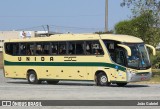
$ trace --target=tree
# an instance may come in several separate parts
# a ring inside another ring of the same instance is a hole
[[[135,18],[132,18],[131,20],[119,22],[119,23],[115,25],[115,33],[118,34],[125,34],[135,36],[141,38],[145,43],[150,44],[154,46],[156,46],[160,41],[160,33],[159,28],[154,27],[155,21],[153,16],[152,13],[148,12],[149,13],[145,13]]]
[[[133,19],[129,21],[130,27],[133,29],[128,32],[126,33],[134,35],[141,38],[146,42],[144,43],[148,43],[155,46],[156,47],[160,41],[160,0],[123,0],[123,3],[122,1],[121,6],[128,6],[129,9],[130,7],[133,14],[132,18]],[[155,58],[155,56],[151,56],[151,58],[153,66],[156,66],[158,63],[160,59],[160,55],[159,52]],[[118,23],[115,28],[118,34],[119,32],[117,28],[121,28],[126,26],[127,25],[122,26],[124,25],[119,26],[120,23]],[[128,27],[129,29],[129,26]]]
[[[141,38],[147,43],[151,44],[155,46],[160,42],[160,0],[123,0],[123,2],[121,4],[122,8],[124,6],[126,6],[131,9],[133,16],[132,15],[132,20],[127,21],[123,21],[119,23],[115,26],[116,33],[127,34],[136,36]]]
[[[160,0],[123,0],[123,2],[121,4],[122,8],[124,6],[129,6],[127,7],[131,8],[132,14],[133,12],[133,17],[136,17],[142,15],[140,14],[148,13],[148,12],[152,13],[153,16],[155,21],[156,22],[154,26],[159,27],[160,29]]]
[[[122,8],[124,6],[129,6],[127,7],[131,8],[133,13],[135,12],[136,13],[142,13],[147,11],[145,10],[151,10],[156,13],[159,11],[160,11],[160,0],[123,0],[123,2],[121,4]]]
[[[122,21],[116,24],[115,27],[115,33],[117,34],[121,34],[132,35],[134,34],[131,34],[132,29],[131,31],[132,27],[131,29],[131,22],[129,19],[128,21],[126,20],[124,21]]]

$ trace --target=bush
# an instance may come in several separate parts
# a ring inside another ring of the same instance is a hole
[[[159,76],[160,78],[160,70],[154,69],[152,69],[152,76],[154,77],[155,76]]]
[[[138,37],[140,38],[147,44],[153,45],[155,48],[160,41],[159,37],[160,35],[160,28],[155,27],[155,23],[153,15],[150,13],[145,13],[137,17],[133,18],[130,20],[126,21],[122,21],[116,24],[115,27],[115,33],[118,34],[124,34]]]
[[[157,51],[156,54],[156,56],[150,55],[151,62],[152,64],[152,68],[157,68],[155,69],[160,68],[160,51]]]

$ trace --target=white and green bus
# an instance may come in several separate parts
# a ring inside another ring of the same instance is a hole
[[[46,81],[50,84],[56,84],[61,80],[88,81],[94,81],[99,86],[104,86],[112,84],[110,83],[115,83],[119,86],[124,86],[130,82],[145,81],[150,80],[152,74],[151,69],[151,64],[148,53],[147,46],[153,50],[153,55],[155,55],[155,49],[153,46],[145,44],[142,40],[136,37],[125,35],[121,35],[105,34],[101,35],[97,34],[58,34],[48,37],[42,37],[26,39],[20,39],[6,40],[4,43],[3,53],[4,65],[4,74],[6,78],[27,79],[29,83],[34,84],[41,83],[42,81]]]

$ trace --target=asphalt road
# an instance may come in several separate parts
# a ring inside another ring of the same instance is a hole
[[[55,85],[49,85],[45,83],[39,85],[35,85],[27,84],[29,83],[25,80],[8,79],[3,76],[2,70],[0,70],[0,100],[160,100],[160,84],[137,84],[131,83],[124,87],[117,87],[116,85],[112,85],[108,87],[101,87],[95,86],[94,82],[83,82],[61,81],[59,84]],[[59,109],[63,109],[65,107],[56,107]],[[68,109],[74,107],[67,107]],[[75,107],[78,108],[84,108],[82,107]],[[100,107],[105,109],[107,109],[104,107]],[[150,109],[150,106],[146,108]],[[137,106],[136,108],[132,108],[134,109],[138,108]],[[84,107],[87,108],[91,108],[89,107]],[[115,107],[113,108],[117,108],[119,107]],[[153,109],[157,107],[152,108]]]

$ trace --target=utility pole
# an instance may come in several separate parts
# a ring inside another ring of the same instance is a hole
[[[49,31],[49,25],[47,25],[48,35],[49,38],[49,33],[50,29]]]
[[[108,32],[108,0],[105,0],[105,32]]]

